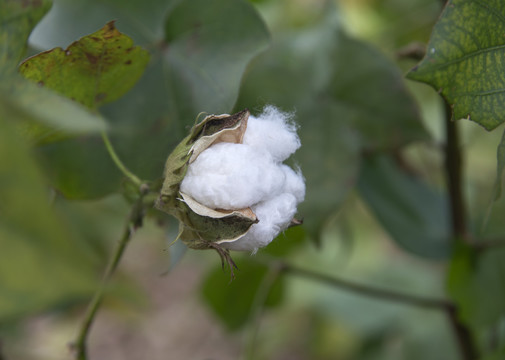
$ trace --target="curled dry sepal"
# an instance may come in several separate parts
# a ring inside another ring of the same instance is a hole
[[[180,222],[179,238],[189,247],[195,249],[215,249],[233,270],[234,263],[227,250],[236,250],[256,252],[258,248],[266,246],[282,231],[292,225],[297,225],[301,222],[294,218],[297,205],[305,197],[305,184],[301,173],[282,163],[301,146],[296,131],[296,126],[291,122],[290,115],[283,113],[272,107],[267,107],[258,118],[251,116],[247,109],[232,115],[225,114],[208,116],[192,128],[189,135],[175,148],[166,161],[163,186],[155,207],[176,217]]]

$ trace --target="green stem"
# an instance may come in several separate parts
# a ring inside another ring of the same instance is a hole
[[[101,133],[103,141],[110,156],[113,161],[119,170],[128,178],[135,184],[139,187],[142,185],[142,181],[133,173],[128,169],[120,159],[115,151],[109,138],[106,132],[104,131]]]
[[[248,339],[245,354],[245,359],[252,360],[255,358],[254,353],[258,333],[260,326],[262,313],[269,294],[275,282],[278,278],[284,266],[275,262],[270,265],[268,273],[264,277],[256,293],[251,307],[250,320],[248,323],[252,323],[250,330],[248,333]]]
[[[141,195],[133,207],[128,221],[121,238],[114,251],[105,270],[101,284],[95,293],[87,308],[79,333],[76,340],[72,345],[72,348],[75,352],[75,360],[87,360],[87,351],[86,346],[87,340],[93,321],[105,295],[105,291],[110,280],[118,266],[127,245],[134,233],[137,226],[140,226],[143,215],[143,211],[142,202],[144,194]]]

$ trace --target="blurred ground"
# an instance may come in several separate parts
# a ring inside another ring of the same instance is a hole
[[[89,338],[89,358],[114,360],[153,359],[235,360],[239,358],[240,348],[239,343],[240,335],[227,333],[200,301],[199,288],[203,270],[190,256],[166,275],[161,274],[166,271],[168,260],[162,249],[163,243],[159,238],[146,238],[141,230],[130,244],[120,268],[132,275],[142,290],[147,304],[105,304],[106,308],[99,311]],[[64,317],[54,314],[37,317],[26,322],[24,326],[27,331],[15,346],[5,345],[6,359],[33,360],[45,359],[60,360],[72,358],[68,348],[68,343],[75,335],[77,325],[84,309],[82,308],[70,317]]]

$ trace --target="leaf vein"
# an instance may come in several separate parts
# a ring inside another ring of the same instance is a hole
[[[433,65],[433,69],[435,70],[439,70],[448,67],[452,65],[457,64],[476,56],[490,52],[492,52],[505,49],[505,44],[500,44],[502,45],[498,45],[482,49],[477,50],[463,55],[462,56],[457,58],[438,65]]]
[[[498,94],[505,93],[505,88],[501,88],[503,89],[496,89],[484,91],[469,92],[465,92],[455,93],[454,94],[455,97],[474,96],[478,96],[482,97],[492,95]]]
[[[499,11],[485,3],[481,0],[475,0],[475,4],[479,6],[485,10],[492,15],[493,15],[499,19],[504,25],[505,23],[505,16],[502,15]]]

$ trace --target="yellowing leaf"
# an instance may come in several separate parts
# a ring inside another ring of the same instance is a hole
[[[60,93],[90,108],[95,108],[103,104],[116,100],[129,90],[135,84],[142,74],[149,60],[149,55],[147,51],[133,45],[133,41],[127,36],[119,32],[111,21],[98,31],[82,38],[70,45],[67,49],[57,48],[41,53],[26,60],[20,66],[20,72],[27,78],[36,82],[41,86],[47,87]]]

